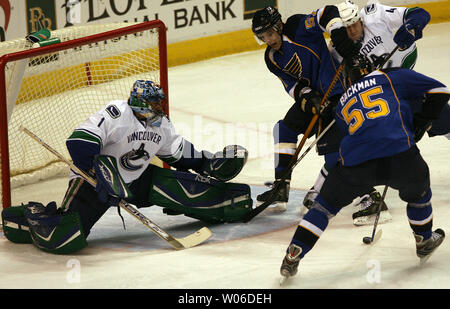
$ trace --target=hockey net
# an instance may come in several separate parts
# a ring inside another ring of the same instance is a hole
[[[121,23],[79,26],[52,31],[51,38],[59,38],[60,43],[34,48],[24,38],[0,43],[0,168],[2,179],[0,190],[2,208],[10,207],[11,203],[11,189],[18,186],[35,182],[55,176],[68,175],[69,170],[66,164],[58,162],[57,158],[18,129],[21,125],[25,126],[66,157],[70,158],[64,142],[74,129],[91,115],[105,106],[109,101],[128,98],[133,82],[138,79],[153,80],[161,85],[168,97],[167,72],[166,29],[161,21],[156,20],[142,23]],[[164,108],[168,113],[168,102]]]

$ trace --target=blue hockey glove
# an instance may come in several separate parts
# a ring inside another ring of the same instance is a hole
[[[404,50],[410,47],[414,42],[422,37],[422,32],[420,28],[421,27],[414,27],[414,25],[410,23],[405,23],[399,28],[395,34],[394,38],[394,42],[399,46],[400,50]]]

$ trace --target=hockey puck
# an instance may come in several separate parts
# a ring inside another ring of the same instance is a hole
[[[371,237],[363,237],[363,243],[368,244],[370,244],[372,240]]]

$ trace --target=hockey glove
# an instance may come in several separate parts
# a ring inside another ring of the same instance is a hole
[[[343,58],[348,58],[358,54],[362,46],[360,42],[356,43],[351,39],[349,38],[345,27],[343,27],[332,30],[330,35],[335,49]]]
[[[394,42],[398,45],[400,50],[404,50],[408,48],[418,39],[422,37],[422,32],[419,28],[415,28],[412,24],[408,23],[405,23],[398,29],[394,36]]]
[[[319,92],[316,91],[308,87],[305,87],[300,91],[298,101],[303,112],[308,113],[315,115],[320,113],[321,109],[320,105],[322,97]]]
[[[422,138],[426,131],[428,131],[431,127],[433,120],[438,119],[441,113],[444,106],[448,103],[450,96],[448,93],[427,93],[424,97],[422,105],[422,111],[413,115],[414,135],[414,140],[417,142]]]
[[[414,140],[416,143],[421,140],[424,134],[431,128],[432,124],[432,120],[428,118],[423,117],[421,113],[417,113],[413,115],[414,135]]]

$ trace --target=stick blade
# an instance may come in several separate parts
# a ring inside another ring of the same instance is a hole
[[[382,229],[379,229],[374,236],[373,241],[372,239],[372,244],[376,243],[381,237],[382,235]]]
[[[212,233],[210,229],[206,227],[203,227],[197,231],[183,238],[174,238],[168,242],[175,248],[175,249],[180,250],[193,247],[198,245],[204,242],[209,239],[212,235]]]

